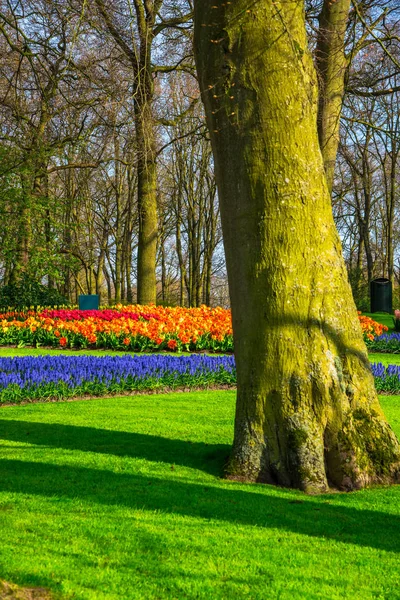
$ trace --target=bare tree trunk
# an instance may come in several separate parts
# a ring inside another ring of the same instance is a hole
[[[345,54],[345,35],[351,0],[324,0],[322,10],[319,17],[319,29],[315,53],[319,87],[318,116],[318,131],[319,141],[324,163],[329,192],[332,192],[334,173],[339,142],[339,135],[340,121],[345,85],[345,78],[348,61]]]
[[[136,13],[138,42],[133,34],[129,45],[111,6],[102,0],[94,0],[110,34],[131,63],[133,75],[133,98],[135,106],[135,122],[138,159],[138,199],[139,233],[137,263],[137,291],[138,303],[143,304],[156,303],[156,261],[157,239],[156,158],[155,143],[155,124],[152,105],[154,94],[152,63],[152,45],[155,33],[154,29],[156,18],[161,8],[163,0],[135,0],[132,10]]]
[[[113,304],[112,303],[112,285],[111,278],[108,271],[106,267],[104,265],[103,270],[106,281],[107,286],[108,304],[109,305]]]
[[[139,304],[151,304],[156,302],[156,259],[158,226],[157,211],[155,147],[153,116],[150,103],[146,101],[142,105],[137,102],[136,115],[136,131],[138,151],[138,203],[139,225],[138,256],[138,269],[137,280]]]

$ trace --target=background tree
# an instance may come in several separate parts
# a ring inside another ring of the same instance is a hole
[[[332,193],[336,160],[340,136],[341,113],[345,94],[364,94],[368,96],[392,94],[393,90],[390,81],[390,71],[379,78],[380,91],[371,89],[367,91],[359,88],[374,86],[374,79],[370,78],[371,70],[367,61],[360,59],[360,54],[369,54],[371,47],[375,50],[375,55],[380,54],[390,60],[392,73],[400,73],[400,64],[393,52],[393,43],[396,38],[397,21],[399,17],[397,4],[389,0],[367,0],[360,2],[356,0],[323,0],[321,9],[318,14],[318,3],[310,3],[308,16],[316,15],[317,31],[314,51],[319,87],[318,114],[318,135],[326,173],[328,188]],[[379,62],[384,58],[378,57]],[[355,63],[359,68],[354,69]]]
[[[163,19],[161,15],[164,0],[133,0],[134,20],[131,16],[131,9],[128,3],[120,2],[112,6],[101,0],[95,0],[96,6],[110,33],[130,64],[132,71],[133,105],[134,109],[137,152],[139,237],[138,242],[137,273],[137,290],[138,302],[142,304],[156,303],[156,259],[158,223],[157,218],[157,181],[156,158],[156,126],[153,105],[155,92],[153,74],[161,70],[154,67],[153,58],[153,44],[156,37],[169,25],[176,25],[187,20],[186,17]]]

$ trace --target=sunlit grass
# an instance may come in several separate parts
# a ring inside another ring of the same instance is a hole
[[[396,365],[400,364],[400,354],[382,353],[369,353],[368,357],[369,357],[370,362],[374,362],[379,363],[379,362],[385,365],[393,364]]]
[[[229,391],[127,397],[0,408],[0,578],[22,585],[48,587],[57,596],[74,599],[203,598],[311,598],[398,598],[398,553],[400,549],[400,489],[396,487],[314,497],[266,485],[241,485],[220,479],[232,439],[235,393]],[[396,430],[400,433],[400,397],[384,397],[381,403]]]
[[[119,351],[115,351],[107,349],[102,350],[90,349],[66,349],[42,347],[37,348],[27,347],[23,347],[19,348],[10,346],[2,346],[0,349],[0,357],[19,356],[29,356],[52,355],[72,355],[77,356],[86,354],[87,355],[103,356],[108,355],[119,355],[134,354],[133,352]],[[170,353],[162,352],[158,353],[161,354],[185,355],[190,353],[171,352]]]

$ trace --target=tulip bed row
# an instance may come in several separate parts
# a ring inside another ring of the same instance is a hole
[[[388,327],[374,321],[369,317],[359,314],[359,318],[362,328],[366,344],[369,350],[373,352],[391,353],[393,354],[400,353],[400,333],[397,332],[385,333],[388,332]],[[395,310],[395,316],[394,323],[399,322],[400,324],[400,311]]]
[[[86,395],[99,396],[106,394],[161,389],[194,388],[236,384],[236,372],[234,356],[211,356],[203,355],[181,356],[161,355],[134,356],[130,355],[101,357],[88,355],[78,356],[51,356],[0,358],[0,403],[28,401],[38,399],[60,399]],[[372,370],[378,391],[393,393],[400,393],[400,366],[394,365],[384,366],[380,363],[372,363]]]
[[[126,306],[119,305],[111,309],[84,311],[73,309],[45,309],[21,311],[8,311],[0,314],[0,345],[15,345],[20,347],[25,345],[67,348],[97,348],[141,352],[174,351],[196,352],[200,351],[217,352],[233,352],[233,336],[230,310],[203,306],[196,308],[142,306],[138,305]],[[359,313],[359,318],[366,342],[372,349],[379,349],[373,345],[376,339],[388,328]],[[400,350],[400,341],[396,347]]]
[[[388,327],[382,324],[375,321],[370,317],[365,315],[362,315],[361,312],[358,312],[358,316],[360,324],[362,329],[363,335],[367,345],[374,340],[377,336],[381,336],[384,332],[388,331]]]
[[[236,381],[236,370],[233,356],[217,356],[197,355],[187,356],[157,355],[139,355],[107,356],[101,357],[88,355],[74,356],[56,355],[48,356],[0,358],[0,403],[28,401],[38,399],[60,399],[86,395],[99,396],[107,394],[160,389],[193,388],[221,385],[234,385]]]
[[[0,345],[26,345],[68,348],[97,348],[140,352],[171,351],[188,351],[233,352],[233,337],[230,311],[222,308],[211,308],[204,306],[197,308],[172,308],[136,305],[95,311],[84,311],[65,309],[15,312],[11,311],[0,314]]]

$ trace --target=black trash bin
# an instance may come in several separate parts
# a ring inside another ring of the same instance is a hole
[[[99,295],[95,294],[90,294],[92,295],[79,295],[79,310],[98,310],[99,308]]]
[[[370,282],[370,287],[371,313],[380,312],[386,312],[390,314],[392,313],[392,283],[389,279],[385,278],[378,278]]]

